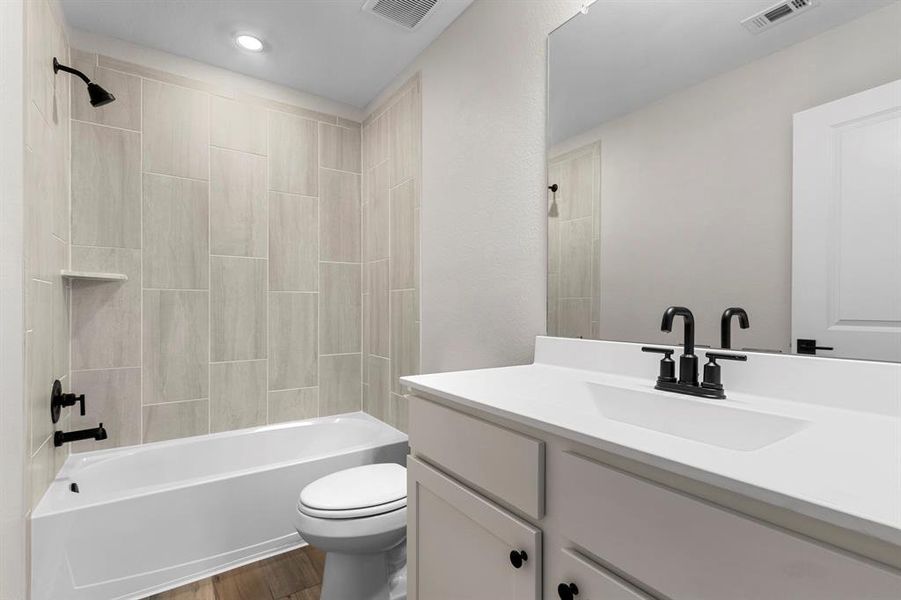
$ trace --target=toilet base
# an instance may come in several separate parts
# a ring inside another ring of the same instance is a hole
[[[405,542],[388,551],[369,554],[352,554],[336,552],[327,552],[320,600],[406,600],[406,565]]]

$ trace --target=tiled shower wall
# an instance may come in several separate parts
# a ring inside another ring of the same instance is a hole
[[[87,416],[72,415],[72,428],[92,427],[102,420],[110,436],[106,443],[80,442],[76,450],[135,444],[361,409],[362,294],[361,239],[361,124],[260,98],[232,94],[180,76],[73,50],[74,64],[117,96],[115,103],[96,110],[79,94],[72,98],[72,269],[124,273],[127,282],[77,282],[72,289],[72,389],[87,396]]]
[[[548,192],[548,334],[552,336],[599,339],[600,311],[600,141],[577,149],[550,160],[548,167],[548,183],[558,185],[557,193]]]
[[[364,182],[363,212],[364,308],[363,374],[365,411],[402,430],[407,430],[407,401],[397,380],[401,376],[418,373],[420,366],[420,264],[421,102],[420,77],[416,75],[365,120],[363,131]]]
[[[27,499],[31,508],[37,503],[68,454],[68,448],[54,448],[52,441],[53,427],[48,404],[53,379],[60,379],[65,389],[69,383],[69,346],[68,291],[60,275],[69,265],[69,102],[70,75],[53,75],[52,62],[55,55],[64,64],[68,59],[68,45],[60,16],[47,0],[34,0],[25,3],[25,164],[24,229],[25,251],[25,374],[27,433],[26,439]],[[68,408],[56,428],[69,428]]]

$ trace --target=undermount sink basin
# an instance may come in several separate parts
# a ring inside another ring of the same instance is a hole
[[[596,406],[603,416],[612,420],[678,437],[735,450],[748,451],[759,449],[791,436],[805,427],[808,422],[799,419],[727,406],[724,401],[709,401],[683,397],[668,393],[648,392],[586,382]]]

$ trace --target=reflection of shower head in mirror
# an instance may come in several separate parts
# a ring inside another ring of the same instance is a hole
[[[556,192],[558,189],[558,185],[556,183],[547,187],[552,193],[552,199],[548,214],[549,217],[558,217],[559,213],[556,201]]]

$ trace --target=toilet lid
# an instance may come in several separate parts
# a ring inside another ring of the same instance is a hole
[[[384,513],[406,506],[406,470],[403,466],[393,463],[383,463],[366,465],[339,471],[323,477],[307,485],[300,494],[300,507],[302,511],[313,516],[337,518],[353,518]]]

